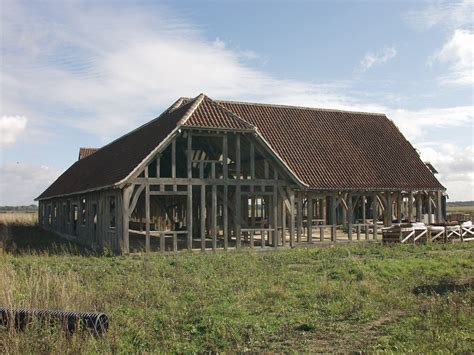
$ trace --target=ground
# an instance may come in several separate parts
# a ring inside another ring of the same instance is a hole
[[[18,220],[9,222],[9,227],[0,229],[0,233],[9,233],[0,256],[0,286],[0,306],[56,309],[106,312],[110,318],[110,330],[100,338],[83,332],[69,336],[48,326],[34,324],[23,331],[0,329],[0,353],[20,353],[175,352],[234,351],[324,352],[373,351],[382,350],[398,352],[474,352],[474,243],[382,246],[362,243],[332,247],[263,252],[180,253],[168,256],[107,257],[92,254],[86,249],[66,243],[26,222]]]

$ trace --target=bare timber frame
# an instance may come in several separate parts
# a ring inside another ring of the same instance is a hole
[[[377,239],[379,219],[387,226],[394,222],[421,220],[428,213],[428,223],[443,221],[443,187],[394,125],[384,115],[272,105],[215,101],[202,94],[193,99],[181,98],[158,118],[103,147],[84,154],[39,197],[39,222],[42,227],[95,248],[126,254],[139,250],[167,252],[188,249],[208,250],[250,248],[276,248],[328,242]]]

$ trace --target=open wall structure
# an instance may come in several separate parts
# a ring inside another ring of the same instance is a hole
[[[97,150],[88,150],[38,198],[41,226],[69,238],[97,248],[125,254],[138,249],[169,251],[184,249],[275,248],[310,243],[377,238],[378,220],[387,226],[394,222],[420,220],[427,217],[429,222],[443,221],[443,187],[394,124],[385,115],[379,114],[236,102],[215,101],[202,94],[193,99],[181,98],[157,118]]]

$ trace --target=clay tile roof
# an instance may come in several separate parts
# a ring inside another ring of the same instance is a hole
[[[91,148],[81,147],[79,151],[78,161],[92,154],[98,150],[98,148]]]
[[[315,189],[445,189],[421,160],[417,152],[401,133],[392,121],[383,114],[379,114],[263,104],[225,101],[217,102],[256,127],[261,134],[275,151],[286,163],[302,182]]]
[[[180,98],[159,117],[121,137],[76,162],[37,198],[42,199],[114,186],[122,181],[167,137],[180,126],[253,131],[260,136],[291,171],[301,184],[313,189],[356,190],[444,189],[427,166],[420,159],[419,155],[394,124],[385,115],[380,114],[239,102],[215,101],[202,94],[193,99]]]

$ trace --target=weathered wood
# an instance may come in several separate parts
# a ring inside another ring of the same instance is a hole
[[[211,190],[212,188],[211,205],[211,223],[212,243],[212,248],[215,252],[216,251],[217,245],[217,187],[216,185],[212,185]],[[215,169],[215,165],[214,163],[211,167],[211,175],[214,179],[216,174]]]
[[[176,140],[175,138],[172,142],[171,147],[172,147],[171,154],[171,174],[172,179],[176,179]],[[175,184],[173,184],[173,191],[177,191],[177,185]]]
[[[385,214],[386,221],[385,226],[391,226],[392,224],[392,206],[393,208],[392,193],[389,191],[387,191],[386,194],[386,199],[387,203],[386,207]]]
[[[130,250],[129,249],[129,228],[130,210],[129,212],[130,204],[130,199],[135,185],[127,185],[122,189],[123,196],[122,201],[122,224],[123,222],[122,232],[123,236],[122,237],[123,241],[122,252],[124,254],[129,254]],[[97,211],[97,218],[99,218],[99,211]]]
[[[132,179],[130,182],[131,183],[139,185],[147,182],[151,185],[174,185],[187,186],[188,184],[197,185],[210,185],[214,184],[219,185],[235,186],[239,184],[244,184],[247,186],[259,186],[263,187],[267,186],[271,186],[275,184],[274,180],[262,179],[256,179],[254,180],[248,179],[244,182],[233,179],[215,179],[207,178],[203,179],[197,178],[178,178],[174,179],[170,178],[159,178],[161,179],[153,178],[141,178]],[[276,184],[279,186],[288,186],[288,183],[284,180],[279,180]]]
[[[372,206],[373,212],[373,216],[372,214],[373,222],[373,239],[376,240],[377,240],[377,234],[378,210],[378,200],[377,195],[375,192],[373,195],[373,208]]]
[[[241,174],[241,154],[240,139],[240,135],[238,134],[236,135],[235,158],[235,169],[236,179],[238,183],[235,188],[236,189],[235,196],[234,224],[234,232],[236,240],[236,247],[239,248],[241,247],[241,230],[240,232],[241,226],[241,188],[240,184]]]
[[[291,205],[290,212],[290,219],[289,223],[290,223],[289,229],[290,235],[290,247],[294,248],[295,242],[295,194],[294,190],[290,189],[288,189],[288,193],[290,197],[290,207]]]
[[[436,222],[438,223],[442,223],[443,221],[442,201],[442,191],[437,191],[436,194],[437,201],[436,218]]]
[[[408,194],[408,221],[409,223],[413,222],[413,200],[414,196],[413,195],[413,191],[409,191]]]
[[[286,207],[285,202],[282,198],[282,203],[280,204],[282,216],[281,214],[281,224],[282,228],[281,237],[281,245],[284,246],[286,245]]]
[[[416,221],[419,222],[422,220],[422,214],[423,192],[421,191],[419,191],[417,195],[417,200],[416,217]]]
[[[187,200],[186,221],[188,234],[187,237],[187,246],[188,250],[192,250],[193,228],[193,215],[192,192],[192,185],[188,183],[187,196]],[[192,135],[191,131],[188,132],[187,147],[187,173],[188,179],[192,179]]]
[[[313,242],[312,237],[312,233],[313,213],[313,200],[312,195],[308,192],[307,199],[307,239],[308,243],[312,243]]]
[[[226,184],[223,188],[223,228],[224,246],[224,250],[228,249],[229,228],[228,221],[228,187]],[[228,179],[228,138],[226,133],[223,137],[223,145],[222,149],[223,153],[223,177],[226,182]]]
[[[145,219],[146,227],[146,252],[150,252],[150,188],[148,184],[146,184],[145,189]]]
[[[330,197],[331,218],[331,226],[332,224],[331,233],[331,241],[335,242],[337,238],[336,236],[337,218],[337,211],[336,194],[331,194]]]
[[[297,200],[297,209],[296,213],[297,215],[296,219],[297,219],[296,223],[297,235],[297,242],[301,244],[302,239],[302,235],[303,225],[302,227],[303,219],[302,217],[303,213],[303,204],[302,202],[303,194],[300,190],[298,193]]]
[[[367,203],[366,196],[364,195],[362,195],[361,199],[362,217],[362,221],[365,225],[366,221],[366,201]]]
[[[204,251],[206,246],[206,239],[205,241],[206,235],[206,186],[202,184],[200,195],[201,193],[200,204],[200,230],[201,246],[201,250]],[[201,178],[203,175],[203,164],[201,164],[200,167],[200,171],[199,173]]]
[[[274,195],[273,196],[273,224],[274,228],[273,237],[274,248],[278,248],[279,241],[278,224],[278,186],[275,184],[273,188]],[[275,168],[274,173],[275,180],[278,180],[278,172]]]
[[[432,214],[432,201],[431,192],[429,191],[428,190],[427,194],[428,214],[428,224],[431,224],[432,222],[432,218],[431,220]]]
[[[156,177],[159,178],[160,178],[161,174],[161,156],[159,155],[157,155],[156,160]]]
[[[398,192],[397,197],[397,223],[401,223],[402,219],[402,213],[403,201],[403,197],[402,192]]]
[[[347,195],[348,215],[348,219],[347,223],[348,231],[348,237],[349,241],[352,241],[353,237],[353,230],[352,232],[353,224],[353,201],[352,196],[350,193]],[[358,234],[358,239],[360,239],[360,231]]]

